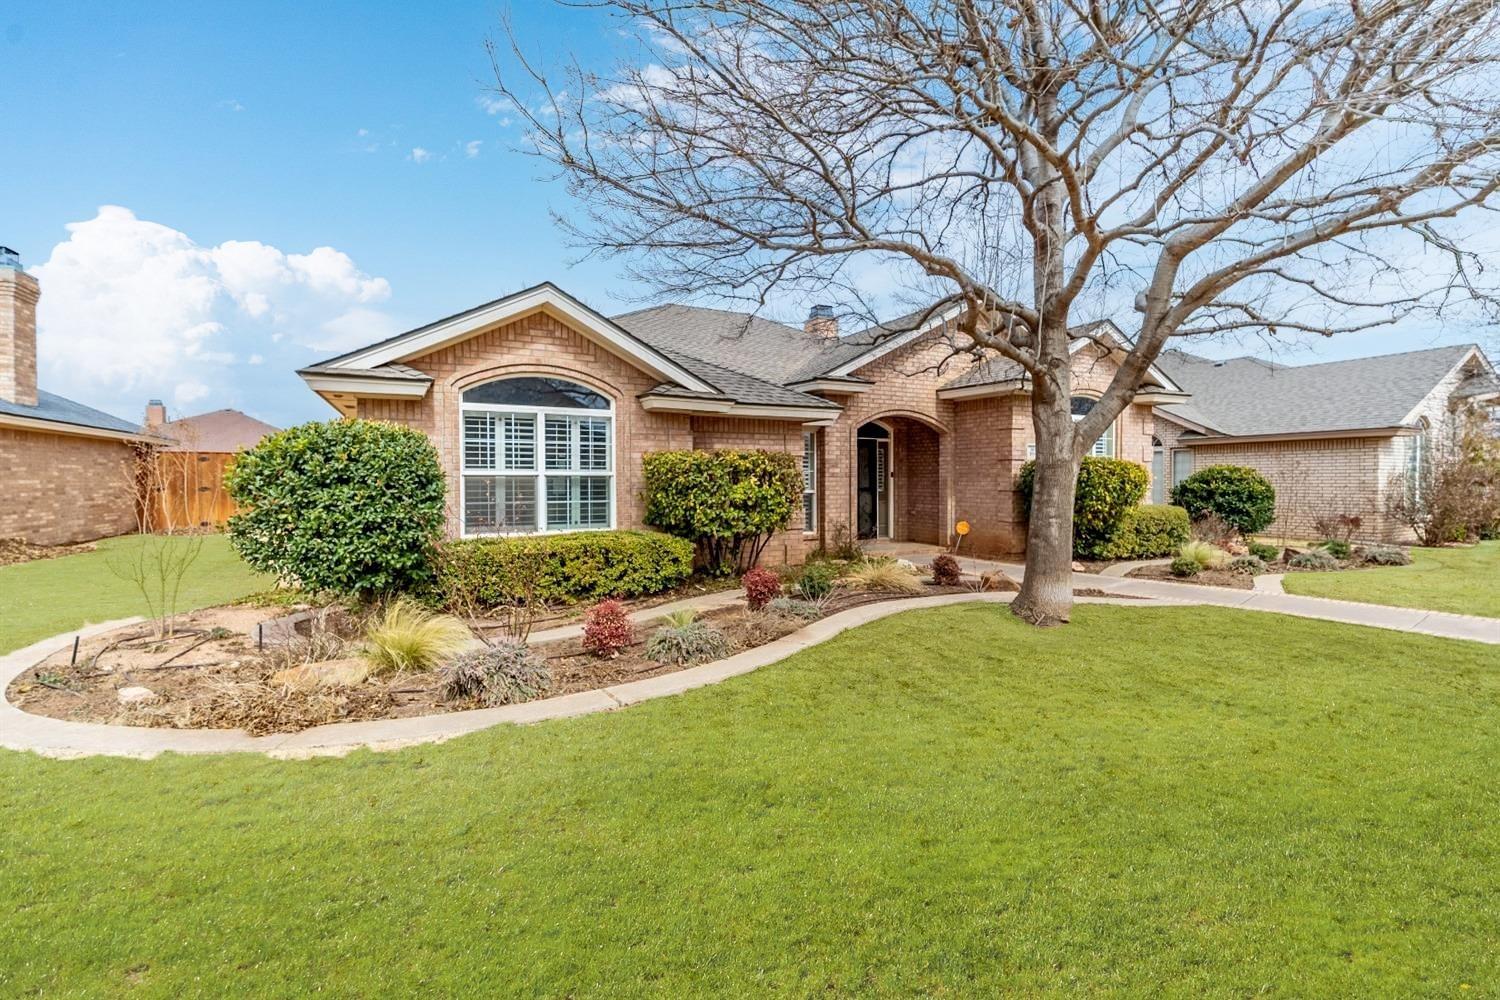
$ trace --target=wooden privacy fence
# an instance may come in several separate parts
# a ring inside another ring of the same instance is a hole
[[[236,456],[228,453],[188,452],[161,452],[142,459],[146,466],[141,477],[142,501],[148,530],[154,532],[178,531],[221,527],[237,509],[223,484],[225,474]]]

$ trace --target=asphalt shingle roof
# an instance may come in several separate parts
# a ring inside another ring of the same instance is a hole
[[[36,406],[27,406],[0,399],[0,414],[44,420],[91,428],[137,434],[143,433],[138,425],[69,399],[43,390],[38,390],[38,402]]]
[[[234,409],[221,409],[206,413],[165,422],[149,432],[172,440],[173,444],[162,447],[164,451],[219,453],[231,453],[254,447],[262,438],[280,429]]]
[[[1459,345],[1397,354],[1299,366],[1283,366],[1253,358],[1217,361],[1174,350],[1163,352],[1156,365],[1192,397],[1189,402],[1161,407],[1164,412],[1207,427],[1216,433],[1237,436],[1308,433],[1397,427],[1474,346]]]

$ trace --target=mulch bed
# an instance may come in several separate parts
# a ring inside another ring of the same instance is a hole
[[[50,546],[33,545],[17,538],[0,538],[0,566],[9,565],[61,557],[86,552],[93,551],[96,546],[92,543],[80,543],[68,545]]]
[[[1137,568],[1129,573],[1128,577],[1158,581],[1223,587],[1229,589],[1252,590],[1254,577],[1246,573],[1232,573],[1225,570],[1204,570],[1191,577],[1178,577],[1171,574],[1169,565],[1155,565]]]

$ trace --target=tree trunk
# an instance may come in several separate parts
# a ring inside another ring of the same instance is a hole
[[[1073,604],[1072,585],[1072,527],[1079,459],[1074,456],[1073,427],[1069,400],[1066,395],[1043,398],[1043,393],[1032,393],[1032,409],[1036,438],[1036,462],[1027,538],[1026,568],[1019,593],[1011,605],[1012,613],[1036,625],[1053,625],[1068,622]]]

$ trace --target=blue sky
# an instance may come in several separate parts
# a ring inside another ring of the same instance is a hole
[[[153,395],[181,414],[232,405],[279,424],[332,415],[291,373],[294,367],[549,278],[606,312],[634,307],[650,290],[630,286],[612,261],[569,265],[576,256],[549,219],[548,207],[568,208],[561,186],[542,181],[545,165],[514,152],[519,130],[483,105],[492,78],[483,42],[499,28],[496,3],[393,3],[129,4],[64,1],[6,6],[0,13],[5,119],[0,135],[0,243],[14,247],[43,280],[42,387],[132,418]],[[585,65],[605,59],[621,41],[619,24],[600,14],[522,0],[510,8],[518,33],[538,51],[574,53]],[[1290,354],[1286,360],[1313,360],[1422,347],[1474,337],[1453,329],[1355,337]]]

